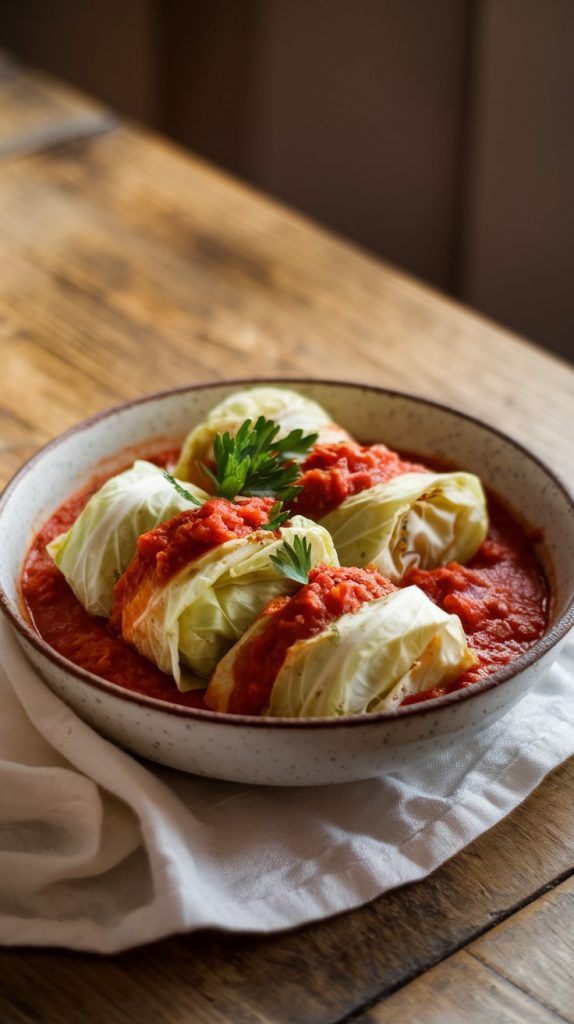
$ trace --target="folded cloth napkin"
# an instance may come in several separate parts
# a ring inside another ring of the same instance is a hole
[[[266,932],[295,926],[355,907],[400,884],[422,878],[516,807],[554,767],[574,752],[574,644],[572,640],[547,678],[501,721],[462,747],[395,774],[363,782],[319,788],[270,789],[208,780],[137,761],[98,735],[49,690],[23,655],[6,621],[0,625],[0,916],[0,941],[5,944],[40,945],[113,953],[178,932],[205,927]]]

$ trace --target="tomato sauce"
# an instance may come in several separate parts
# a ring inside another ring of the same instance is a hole
[[[428,467],[403,460],[397,453],[389,450],[383,445],[362,446],[351,441],[334,444],[317,444],[301,467],[301,476],[298,484],[303,488],[291,505],[292,511],[318,521],[339,505],[347,498],[377,484],[385,482],[398,475],[408,472],[428,472]]]
[[[292,596],[281,596],[271,601],[263,614],[269,618],[269,628],[254,636],[250,642],[241,648],[234,666],[235,685],[230,697],[229,712],[242,714],[260,715],[268,705],[272,687],[290,646],[298,641],[315,636],[343,614],[354,612],[366,602],[385,596],[397,588],[377,572],[354,567],[335,568],[323,566],[310,571],[308,584]]]
[[[529,537],[503,508],[491,499],[489,503],[490,524],[488,536],[472,560],[465,567],[455,563],[431,570],[410,569],[403,578],[402,585],[415,584],[425,591],[431,599],[448,613],[457,614],[461,620],[469,647],[478,655],[478,663],[448,687],[448,691],[466,686],[505,666],[533,645],[543,634],[547,626],[548,604],[548,586],[533,552]],[[436,688],[406,699],[405,704],[445,693],[446,689]]]
[[[490,525],[488,536],[474,558],[465,567],[455,564],[428,571],[410,569],[401,585],[417,584],[445,611],[459,614],[470,645],[480,661],[447,690],[466,686],[505,665],[531,646],[543,633],[547,625],[548,587],[534,553],[532,540],[510,514],[489,497]],[[89,615],[76,599],[63,576],[45,550],[47,542],[70,527],[105,478],[101,478],[64,503],[38,533],[26,557],[21,582],[23,600],[29,620],[52,647],[75,664],[121,686],[172,703],[204,708],[203,691],[180,692],[171,679],[112,632],[106,621]],[[407,461],[378,444],[370,448],[346,444],[317,446],[304,465],[314,481],[308,492],[307,515],[313,502],[314,515],[323,515],[348,495],[398,473],[429,468]],[[255,684],[251,707],[260,707],[267,676],[287,649],[287,636],[297,639],[313,635],[336,609],[351,611],[362,603],[360,579],[352,576],[362,570],[349,569],[344,585],[320,583],[333,578],[333,570],[322,569],[311,576],[316,589],[304,595],[300,607],[280,597],[267,610],[282,625],[276,641],[270,638],[264,666],[257,662],[257,679],[261,678],[261,692]],[[209,502],[201,530],[185,529],[169,554],[168,538],[174,539],[178,528],[167,527],[152,540],[142,540],[142,560],[164,554],[161,571],[168,579],[183,558],[186,544],[198,544],[197,552],[238,529],[250,530],[269,518],[264,505],[273,505],[271,499],[244,499],[243,510],[233,522],[217,508],[217,501]],[[178,452],[166,452],[149,460],[162,466],[175,463]],[[405,703],[412,703],[445,693],[441,688],[408,697]],[[322,475],[329,465],[336,467],[330,482]],[[300,512],[301,494],[293,507]],[[193,520],[186,511],[182,524]],[[292,615],[285,610],[290,606],[299,610]]]

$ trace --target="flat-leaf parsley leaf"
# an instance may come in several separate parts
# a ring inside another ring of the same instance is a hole
[[[284,576],[297,582],[304,584],[308,584],[309,573],[311,566],[311,545],[307,539],[296,535],[291,546],[286,540],[274,555],[270,555],[270,559],[277,571]]]
[[[299,462],[306,457],[318,438],[317,434],[304,435],[301,429],[292,430],[284,439],[276,440],[280,426],[260,415],[253,426],[251,420],[244,421],[234,437],[227,432],[215,436],[214,443],[215,472],[206,466],[201,466],[212,480],[218,496],[232,500],[238,495],[273,497],[285,502],[292,499],[300,492],[296,482],[300,475]]]
[[[163,471],[163,475],[181,496],[182,497],[197,506],[201,506],[205,503],[194,496],[185,488],[167,471]]]

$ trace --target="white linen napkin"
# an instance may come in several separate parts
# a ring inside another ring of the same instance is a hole
[[[574,753],[574,640],[548,675],[514,710],[472,742],[399,773],[363,782],[319,788],[263,788],[203,779],[138,761],[99,736],[46,687],[23,655],[6,621],[0,622],[0,872],[0,943],[57,946],[110,954],[178,932],[205,927],[266,932],[295,926],[355,907],[400,884],[422,878],[515,808],[552,768]]]

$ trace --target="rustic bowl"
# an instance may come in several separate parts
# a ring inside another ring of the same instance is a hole
[[[190,709],[133,693],[80,669],[52,650],[34,631],[23,616],[19,598],[19,577],[24,556],[35,532],[64,499],[84,484],[103,463],[111,467],[121,462],[121,451],[129,447],[133,454],[166,446],[166,438],[179,442],[194,423],[231,391],[258,382],[240,381],[186,388],[154,395],[117,407],[82,423],[46,446],[17,473],[0,498],[0,601],[26,654],[50,687],[88,723],[127,750],[181,770],[246,783],[281,785],[304,785],[346,782],[389,772],[467,739],[508,712],[549,669],[574,622],[574,502],[552,472],[524,448],[481,422],[430,401],[373,387],[340,383],[296,380],[275,382],[291,386],[324,405],[338,422],[363,441],[382,441],[394,448],[441,459],[477,474],[529,527],[541,529],[539,556],[552,587],[550,626],[545,635],[524,655],[484,681],[450,695],[389,714],[311,720],[261,719]]]

